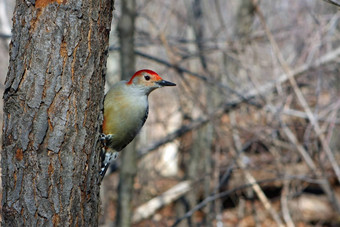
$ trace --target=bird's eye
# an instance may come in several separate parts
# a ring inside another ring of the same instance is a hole
[[[148,75],[146,75],[144,76],[145,80],[149,81],[150,80],[150,76]]]

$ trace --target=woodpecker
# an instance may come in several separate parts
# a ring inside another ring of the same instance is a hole
[[[156,89],[165,86],[176,86],[176,84],[162,79],[156,72],[147,69],[143,69],[134,74],[129,81],[121,81],[115,84],[107,93],[104,99],[104,119],[102,129],[103,134],[101,138],[104,144],[104,148],[102,156],[102,166],[100,174],[103,178],[111,161],[112,160],[117,159],[120,151],[126,147],[136,136],[144,124],[148,116],[148,111],[149,107],[148,100],[148,95]]]

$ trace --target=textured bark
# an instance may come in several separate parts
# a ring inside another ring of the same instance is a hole
[[[124,163],[121,167],[119,177],[118,198],[116,222],[116,226],[121,227],[127,227],[131,225],[132,213],[132,206],[134,187],[134,182],[137,171],[137,163],[136,138],[122,151],[121,158],[122,163]],[[135,0],[131,0],[129,1],[122,1],[122,15],[119,21],[118,27],[120,44],[120,64],[122,79],[128,81],[135,71],[135,62],[134,41],[136,8],[136,4]]]
[[[10,64],[5,86],[2,165],[3,177],[3,226],[96,226],[98,221],[99,189],[98,177],[99,167],[99,150],[101,145],[97,142],[102,119],[101,111],[104,94],[104,77],[113,4],[113,0],[56,0],[35,0],[25,1],[17,0],[13,21],[13,34],[10,50]]]

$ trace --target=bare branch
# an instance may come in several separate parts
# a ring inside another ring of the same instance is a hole
[[[157,210],[166,205],[176,200],[188,192],[192,189],[192,183],[189,181],[184,181],[179,183],[162,194],[150,200],[144,204],[136,208],[136,209],[131,220],[135,223],[147,218],[154,214]]]
[[[340,7],[340,2],[337,0],[324,0],[324,1],[334,5]]]
[[[202,126],[212,119],[215,119],[219,117],[223,114],[238,107],[238,106],[244,102],[249,103],[249,100],[272,91],[279,84],[285,83],[288,79],[288,74],[281,74],[277,80],[269,82],[259,87],[243,93],[245,94],[242,99],[236,98],[232,101],[226,103],[223,107],[216,110],[214,112],[210,117],[206,117],[206,116],[193,120],[190,124],[182,126],[176,130],[172,133],[161,139],[155,142],[150,146],[146,148],[139,151],[138,153],[142,156],[151,151],[156,149],[165,144],[172,141],[188,132],[198,128]],[[329,63],[335,61],[340,55],[340,47],[332,51],[327,53],[316,60],[310,64],[304,64],[292,71],[292,76],[296,76],[300,75],[309,70]],[[171,66],[171,64],[165,61],[164,64]],[[300,117],[306,117],[305,113]],[[188,71],[189,72],[195,74],[195,73]]]
[[[253,185],[251,187],[258,197],[267,211],[272,217],[278,226],[282,226],[283,227],[284,225],[280,217],[276,211],[271,204],[269,200],[259,185],[256,181],[255,177],[247,170],[247,166],[243,160],[247,157],[246,156],[242,151],[242,146],[238,132],[236,125],[236,121],[234,112],[233,111],[230,115],[230,120],[232,125],[233,131],[232,129],[232,134],[237,151],[238,157],[237,155],[236,161],[243,171],[245,177],[248,182]]]
[[[263,184],[280,180],[295,179],[311,182],[318,184],[322,184],[323,183],[317,180],[307,178],[309,177],[293,176],[286,176],[284,177],[278,177],[257,181],[253,183],[245,184],[241,186],[225,191],[215,194],[213,194],[205,198],[202,202],[198,203],[195,207],[183,215],[182,217],[178,218],[172,226],[173,227],[177,226],[183,220],[188,218],[194,214],[194,213],[213,201],[227,196],[238,191],[240,191],[248,188],[253,186],[255,184],[259,184],[259,185]]]
[[[294,74],[292,70],[284,58],[274,38],[267,25],[263,14],[262,13],[255,0],[253,0],[254,6],[259,17],[262,25],[273,48],[276,57],[282,68],[286,74],[295,94],[297,97],[300,104],[303,108],[308,117],[309,121],[310,121],[317,136],[318,136],[322,146],[327,156],[338,179],[338,182],[340,182],[340,168],[336,161],[334,155],[329,146],[323,133],[322,132],[318,122],[311,110],[304,96],[299,88],[295,79]]]

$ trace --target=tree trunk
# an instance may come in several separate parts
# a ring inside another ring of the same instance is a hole
[[[232,54],[228,54],[228,55],[224,53],[224,73],[227,77],[229,85],[234,89],[240,85],[234,83],[239,77],[240,71],[240,67],[239,63],[235,58],[230,56],[236,56],[242,53],[249,42],[252,30],[252,26],[254,19],[254,6],[251,0],[239,0],[235,9],[236,13],[234,17],[235,24],[232,29],[232,37],[231,37],[234,42],[234,46],[232,50]]]
[[[137,173],[137,163],[136,140],[135,138],[121,153],[121,160],[123,164],[121,165],[119,177],[118,198],[116,222],[116,226],[121,227],[127,227],[131,225],[132,213],[132,206],[135,177]],[[129,1],[122,1],[122,14],[118,26],[120,45],[120,63],[122,79],[125,80],[129,80],[135,71],[135,62],[134,41],[136,8],[136,4],[135,0],[131,0]]]
[[[3,195],[3,226],[98,226],[99,189],[98,174],[100,166],[99,157],[100,143],[97,143],[102,120],[101,111],[103,107],[104,87],[104,78],[110,28],[112,16],[113,1],[109,0],[78,0],[60,1],[31,0],[21,1],[17,0],[13,18],[13,34],[10,49],[10,58],[9,69],[5,85],[2,165]]]

